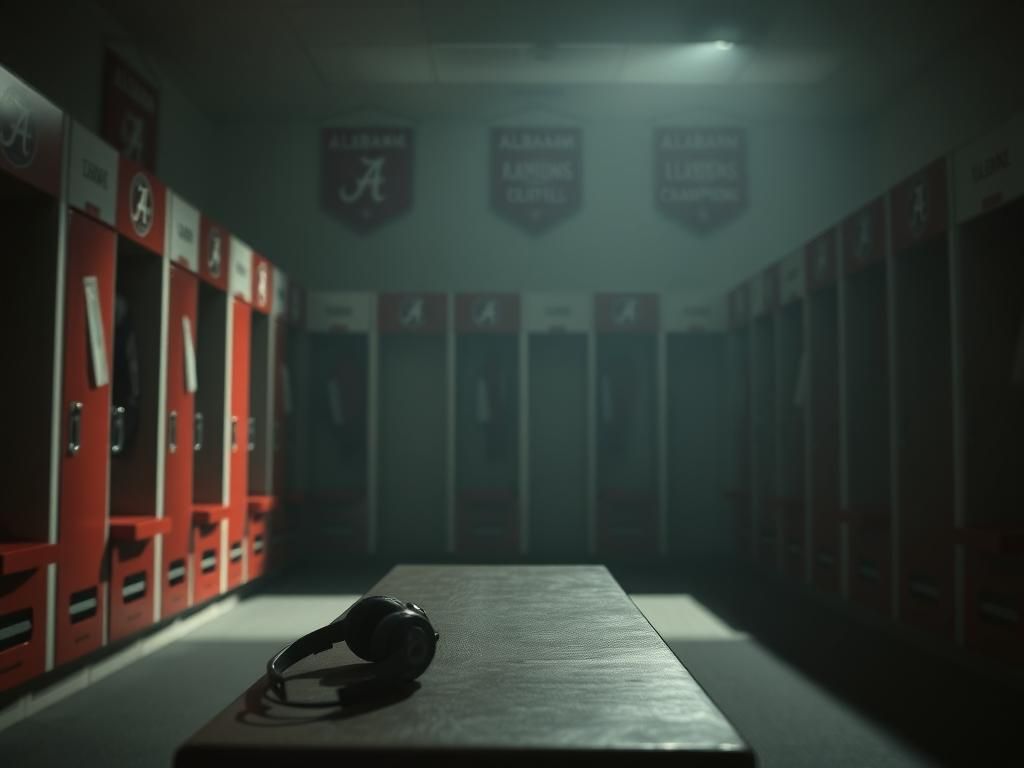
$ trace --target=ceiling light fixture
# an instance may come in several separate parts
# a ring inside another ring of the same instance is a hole
[[[722,51],[728,51],[734,48],[734,43],[728,40],[720,39],[715,42],[714,44],[717,50]]]

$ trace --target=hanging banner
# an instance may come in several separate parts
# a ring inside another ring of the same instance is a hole
[[[413,159],[414,136],[411,128],[394,126],[325,127],[322,136],[322,151],[323,205],[357,232],[365,233],[409,210],[412,205]]]
[[[666,215],[679,221],[696,235],[707,234],[734,219],[746,208],[748,200],[747,148],[745,131],[737,127],[665,127],[656,129],[654,134],[655,190],[655,205]]]
[[[582,131],[576,127],[544,127],[504,126],[491,128],[491,201],[494,212],[533,234],[540,234],[574,214],[580,207],[582,196]]]
[[[159,95],[156,89],[123,60],[107,49],[103,68],[103,111],[101,136],[124,156],[138,163],[151,172],[156,172],[157,136],[159,114]]]

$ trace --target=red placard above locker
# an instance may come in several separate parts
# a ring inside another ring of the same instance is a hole
[[[0,67],[0,168],[54,197],[60,197],[61,186],[63,135],[63,112],[2,67]]]
[[[200,222],[199,261],[199,275],[207,282],[222,290],[227,292],[229,268],[229,249],[232,238],[228,231],[205,215],[201,215]]]
[[[645,333],[656,332],[660,326],[658,295],[651,293],[599,293],[594,296],[595,327],[597,331],[608,333]]]
[[[752,317],[759,317],[775,310],[779,306],[780,286],[780,267],[777,263],[768,267],[750,280],[750,307]]]
[[[269,314],[272,308],[273,296],[273,266],[267,258],[257,253],[253,253],[252,260],[252,272],[251,301],[253,308],[264,314]]]
[[[380,295],[378,305],[378,324],[381,331],[387,333],[425,333],[429,334],[444,333],[447,327],[447,296],[442,293],[385,293]]]
[[[508,293],[474,293],[456,295],[456,313],[455,322],[457,331],[461,333],[513,333],[518,332],[520,325],[521,308],[519,295]]]
[[[229,257],[230,269],[228,287],[230,296],[242,300],[248,304],[252,304],[253,284],[253,267],[254,253],[251,247],[235,236],[230,236]]]
[[[74,120],[70,130],[70,150],[68,192],[68,201],[71,206],[114,228],[116,221],[118,171],[118,156],[115,150]]]
[[[955,157],[957,220],[962,223],[980,214],[1011,202],[1024,194],[1024,112],[1020,112],[996,130],[958,152]]]
[[[304,287],[294,281],[290,281],[288,285],[287,311],[288,321],[291,326],[303,329],[306,325],[307,305],[307,293]]]
[[[121,157],[119,161],[118,179],[117,228],[120,234],[138,243],[154,253],[163,256],[165,245],[165,224],[167,213],[167,194],[165,186],[151,173],[134,161]]]
[[[808,290],[812,291],[829,286],[836,282],[838,274],[837,254],[838,248],[838,233],[837,228],[831,228],[813,239],[805,245],[806,277]]]
[[[891,241],[894,254],[946,232],[948,225],[947,166],[945,158],[940,159],[905,179],[890,190],[889,203]]]
[[[169,221],[168,256],[172,262],[178,264],[194,274],[199,272],[201,227],[199,211],[173,192],[168,192],[168,211]]]
[[[842,224],[843,259],[845,272],[849,274],[870,265],[885,260],[885,212],[884,197],[879,197],[845,219]]]
[[[727,299],[728,307],[728,328],[739,328],[745,325],[749,322],[750,314],[750,306],[749,283],[742,283],[731,291],[728,295]]]

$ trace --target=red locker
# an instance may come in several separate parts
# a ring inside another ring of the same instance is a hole
[[[110,552],[109,639],[113,642],[127,637],[151,625],[155,619],[156,537],[166,531],[169,520],[158,518],[160,504],[157,469],[164,453],[159,438],[160,405],[161,329],[166,319],[160,315],[161,296],[165,286],[167,266],[164,260],[167,195],[164,185],[138,164],[122,157],[119,161],[116,209],[118,240],[115,286],[114,374],[112,394],[114,411],[110,488]],[[133,391],[128,394],[117,391],[119,386]],[[118,368],[119,350],[125,362]],[[124,416],[116,409],[125,406]],[[128,345],[136,350],[133,358]]]
[[[54,367],[53,350],[63,331],[56,324],[55,302],[64,300],[57,290],[61,267],[59,242],[61,163],[64,141],[64,116],[59,110],[0,66],[0,222],[8,271],[13,269],[12,286],[0,308],[2,327],[19,330],[8,334],[6,355],[18,364],[3,384],[5,400],[17,406],[6,411],[4,422],[4,441],[17,454],[16,481],[4,485],[4,504],[0,506],[0,692],[14,688],[44,672],[46,664],[46,642],[48,621],[47,568],[59,559],[50,517],[57,504],[50,487],[58,472],[59,459],[52,438],[54,400],[62,397],[60,377]]]
[[[269,544],[268,535],[268,517],[277,507],[273,486],[274,400],[275,371],[274,364],[276,338],[274,332],[275,323],[271,317],[274,301],[274,270],[269,260],[255,252],[252,256],[251,319],[249,357],[249,391],[247,429],[248,466],[247,485],[248,500],[247,507],[248,514],[246,539],[247,553],[247,578],[250,580],[262,575]]]
[[[168,340],[166,370],[166,415],[168,434],[166,444],[164,490],[164,517],[170,521],[170,531],[163,536],[161,618],[175,615],[189,606],[189,550],[192,516],[193,469],[195,437],[195,390],[198,384],[195,372],[195,335],[197,327],[198,284],[196,276],[173,263],[170,268],[169,285]]]
[[[107,586],[105,555],[107,535],[108,474],[110,443],[110,388],[109,357],[112,350],[116,236],[111,229],[75,211],[68,212],[64,377],[64,421],[61,443],[65,448],[61,467],[57,586],[57,604],[55,608],[56,664],[63,664],[102,646]],[[99,369],[93,369],[91,349],[95,348]],[[89,320],[88,306],[93,306],[93,322]],[[94,325],[93,340],[90,344],[90,325]],[[99,322],[96,329],[96,306]]]
[[[230,233],[208,217],[202,216],[200,220],[196,341],[197,372],[202,385],[194,395],[194,424],[192,498],[192,520],[189,562],[192,579],[191,603],[197,605],[219,595],[226,580],[227,554],[224,545],[228,515],[228,473],[230,469],[229,403],[225,399],[228,372],[231,316],[227,291],[230,272]]]

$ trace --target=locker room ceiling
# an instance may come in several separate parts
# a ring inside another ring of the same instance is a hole
[[[858,115],[881,107],[946,51],[954,51],[999,20],[1015,3],[1004,0],[544,0],[175,0],[171,2],[97,0],[136,39],[143,55],[178,81],[204,109],[216,117],[326,115],[345,105],[369,103],[387,88],[388,103],[422,111],[453,106],[501,86],[504,93],[533,94],[571,87],[664,99],[666,89],[708,105],[734,104],[749,114],[821,116]],[[736,43],[732,50],[719,50],[718,39]]]

